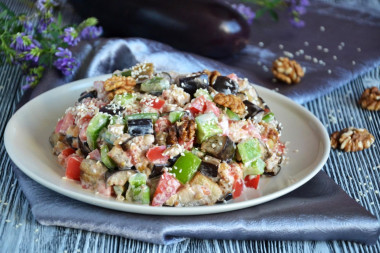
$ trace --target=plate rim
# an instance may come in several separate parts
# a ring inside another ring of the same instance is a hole
[[[264,87],[254,84],[253,85],[257,92],[260,96],[264,93],[281,100],[287,104],[303,113],[302,118],[307,118],[312,119],[313,123],[322,139],[323,149],[322,156],[310,173],[309,173],[300,180],[278,191],[256,198],[235,203],[208,206],[186,207],[179,207],[175,208],[165,207],[158,207],[121,202],[107,197],[98,197],[91,191],[91,195],[74,192],[72,190],[61,188],[50,181],[38,176],[21,163],[15,153],[10,137],[10,129],[22,111],[27,109],[29,103],[35,103],[43,96],[47,96],[51,93],[54,93],[61,89],[79,89],[92,85],[94,81],[103,80],[111,76],[111,74],[107,74],[94,77],[87,78],[64,84],[42,93],[26,103],[14,113],[8,122],[4,132],[4,143],[6,151],[13,162],[18,168],[30,178],[41,185],[57,193],[76,200],[89,204],[98,206],[104,208],[127,212],[154,215],[200,215],[227,212],[251,207],[262,204],[269,201],[274,200],[295,190],[306,183],[311,179],[320,171],[327,161],[330,151],[330,145],[329,136],[325,128],[318,118],[304,107],[296,103],[289,98],[283,95]],[[105,207],[104,203],[108,204]]]

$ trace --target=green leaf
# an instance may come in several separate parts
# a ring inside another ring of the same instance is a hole
[[[15,13],[9,9],[6,5],[0,2],[0,8],[5,9],[3,10],[7,11],[8,15],[12,17],[15,17]]]
[[[263,16],[267,11],[267,9],[265,8],[261,8],[263,9],[259,9],[256,13],[256,18],[259,18]]]
[[[271,10],[270,8],[269,13],[271,16],[273,20],[278,21],[278,15],[272,8]]]

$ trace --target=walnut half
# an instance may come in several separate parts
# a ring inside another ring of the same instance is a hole
[[[346,152],[354,152],[369,148],[373,144],[375,139],[373,135],[366,130],[367,129],[350,127],[342,130],[334,132],[331,136],[331,144],[332,148],[336,149],[338,148]]]
[[[376,87],[370,87],[372,88],[368,88],[363,92],[359,101],[359,105],[360,104],[362,108],[369,110],[375,111],[379,111],[380,109],[380,90]]]
[[[276,78],[288,84],[297,83],[299,83],[301,79],[304,75],[304,72],[301,66],[294,60],[289,60],[289,58],[284,57],[280,57],[273,62],[272,68],[272,72],[275,77]]]
[[[222,93],[218,93],[214,98],[214,101],[215,103],[228,108],[232,111],[240,115],[240,116],[244,115],[245,111],[246,111],[246,107],[242,100],[238,97],[234,95],[230,94],[231,95],[226,95]]]

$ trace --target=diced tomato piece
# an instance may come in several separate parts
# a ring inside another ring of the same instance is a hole
[[[167,130],[171,124],[168,118],[168,116],[166,116],[158,118],[156,122],[155,123],[155,132],[158,133],[163,132]]]
[[[55,129],[55,133],[59,133],[62,126],[63,120],[64,119],[62,119],[58,121]]]
[[[148,106],[158,110],[162,108],[164,106],[165,102],[166,101],[158,98],[154,98],[156,99],[152,99],[144,101],[143,103]]]
[[[206,99],[205,105],[205,109],[203,113],[209,113],[211,112],[214,113],[218,118],[220,114],[220,109],[218,108],[214,102],[207,100]]]
[[[170,174],[166,172],[162,174],[157,186],[156,190],[153,196],[152,205],[153,206],[162,206],[170,197],[176,193],[181,184],[175,177]]]
[[[194,99],[191,103],[189,107],[190,112],[194,115],[196,115],[204,112],[207,99],[202,95]]]
[[[235,81],[238,81],[238,76],[234,73],[230,73],[232,74],[227,75],[227,77]]]
[[[154,163],[155,164],[166,164],[170,156],[164,156],[163,153],[166,149],[166,146],[158,146],[150,148],[147,152],[146,155],[146,156],[150,162]]]
[[[76,152],[75,151],[73,148],[67,148],[65,149],[61,152],[62,155],[66,157]]]
[[[82,142],[85,142],[87,139],[87,128],[89,123],[92,118],[92,117],[88,115],[80,119],[78,123],[78,127],[80,128],[79,137]]]
[[[66,159],[68,156],[76,152],[75,151],[75,150],[71,148],[67,148],[63,150],[62,150],[60,154],[58,155],[58,159],[59,165],[60,163],[63,167],[65,165]]]
[[[280,142],[277,147],[277,152],[284,153],[286,146],[285,144]]]
[[[65,175],[67,178],[79,181],[80,179],[80,165],[83,159],[83,158],[75,154],[73,154],[66,158],[66,171]]]
[[[73,115],[71,113],[67,113],[62,120],[63,120],[59,130],[59,133],[65,134],[67,130],[70,126],[74,125],[74,120],[75,120]]]
[[[239,179],[237,181],[236,179],[233,185],[233,197],[234,199],[239,197],[241,194],[243,190],[243,180]]]
[[[88,154],[90,158],[90,159],[100,161],[101,159],[101,155],[99,149],[96,149],[92,151]]]
[[[260,175],[247,175],[244,180],[246,188],[247,187],[257,189],[258,187],[259,182],[260,178]]]
[[[186,142],[185,142],[180,139],[179,139],[178,143],[184,147],[184,149],[189,150],[189,151],[193,148],[194,140],[194,139],[190,141]]]

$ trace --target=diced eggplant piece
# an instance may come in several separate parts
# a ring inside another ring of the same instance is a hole
[[[83,142],[79,139],[81,138],[78,139],[79,147],[79,148],[84,156],[86,157],[91,151],[87,143],[88,142]]]
[[[138,136],[142,135],[153,134],[154,133],[153,128],[153,124],[152,119],[131,119],[133,120],[128,120],[128,133],[133,136]]]
[[[63,141],[65,137],[64,135],[57,133],[54,132],[50,135],[49,140],[49,141],[52,147],[54,147],[57,143],[59,141]]]
[[[265,169],[264,174],[270,176],[275,176],[280,172],[281,168],[281,166],[279,165],[275,167],[271,170],[272,171],[266,170]]]
[[[219,159],[224,160],[228,160],[232,159],[235,153],[235,146],[232,140],[227,136],[222,136],[216,135],[209,138],[205,141],[203,142],[201,146],[201,150]]]
[[[91,91],[86,91],[81,93],[79,98],[78,101],[79,102],[81,102],[83,99],[88,98],[97,98],[97,90],[89,90]]]
[[[247,100],[243,101],[247,109],[247,113],[245,117],[246,119],[249,118],[253,118],[256,120],[254,121],[260,122],[264,114],[264,110],[260,107]]]
[[[99,109],[99,112],[106,113],[110,115],[117,115],[123,111],[124,109],[123,107],[117,104],[108,104],[104,106]]]
[[[150,176],[149,174],[149,179],[154,178],[160,176],[163,172],[163,168],[167,166],[166,165],[158,164],[154,164],[153,168],[152,169]]]
[[[229,194],[226,194],[223,198],[218,200],[216,203],[221,204],[221,203],[225,203],[225,201],[228,201],[232,199],[233,198],[233,194],[231,193],[227,193]]]
[[[128,182],[130,176],[136,173],[135,171],[131,170],[119,170],[121,171],[116,171],[107,175],[108,176],[106,181],[107,185],[112,186],[114,185],[123,186]]]
[[[211,179],[199,172],[197,172],[191,181],[183,187],[175,194],[169,198],[165,204],[172,206],[190,206],[211,205],[215,204],[222,196],[222,191],[218,184],[212,181]]]
[[[174,165],[174,164],[178,159],[181,155],[179,153],[179,155],[172,157],[168,159],[168,166],[170,166]]]
[[[120,146],[116,145],[117,146],[113,146],[109,153],[108,151],[108,156],[117,164],[119,168],[124,169],[130,169],[133,165],[131,161],[131,156],[130,158],[127,154]]]
[[[217,177],[218,175],[218,169],[220,162],[219,160],[213,157],[209,156],[205,156],[199,168],[199,171],[204,175],[210,177]]]
[[[104,182],[105,178],[105,175],[108,170],[102,163],[91,159],[85,159],[81,162],[80,167],[80,177],[82,185],[85,185],[86,187],[94,189],[98,183],[103,182]]]
[[[213,85],[213,88],[217,91],[221,93],[223,93],[227,95],[231,94],[235,94],[238,92],[239,88],[239,86],[237,82],[233,80],[228,77],[224,76],[218,76]]]
[[[179,78],[178,82],[179,82],[178,86],[184,89],[184,91],[188,93],[193,97],[196,90],[200,88],[207,89],[207,88],[209,85],[208,79],[208,75],[204,73],[202,74],[195,75],[188,77],[183,77]]]

